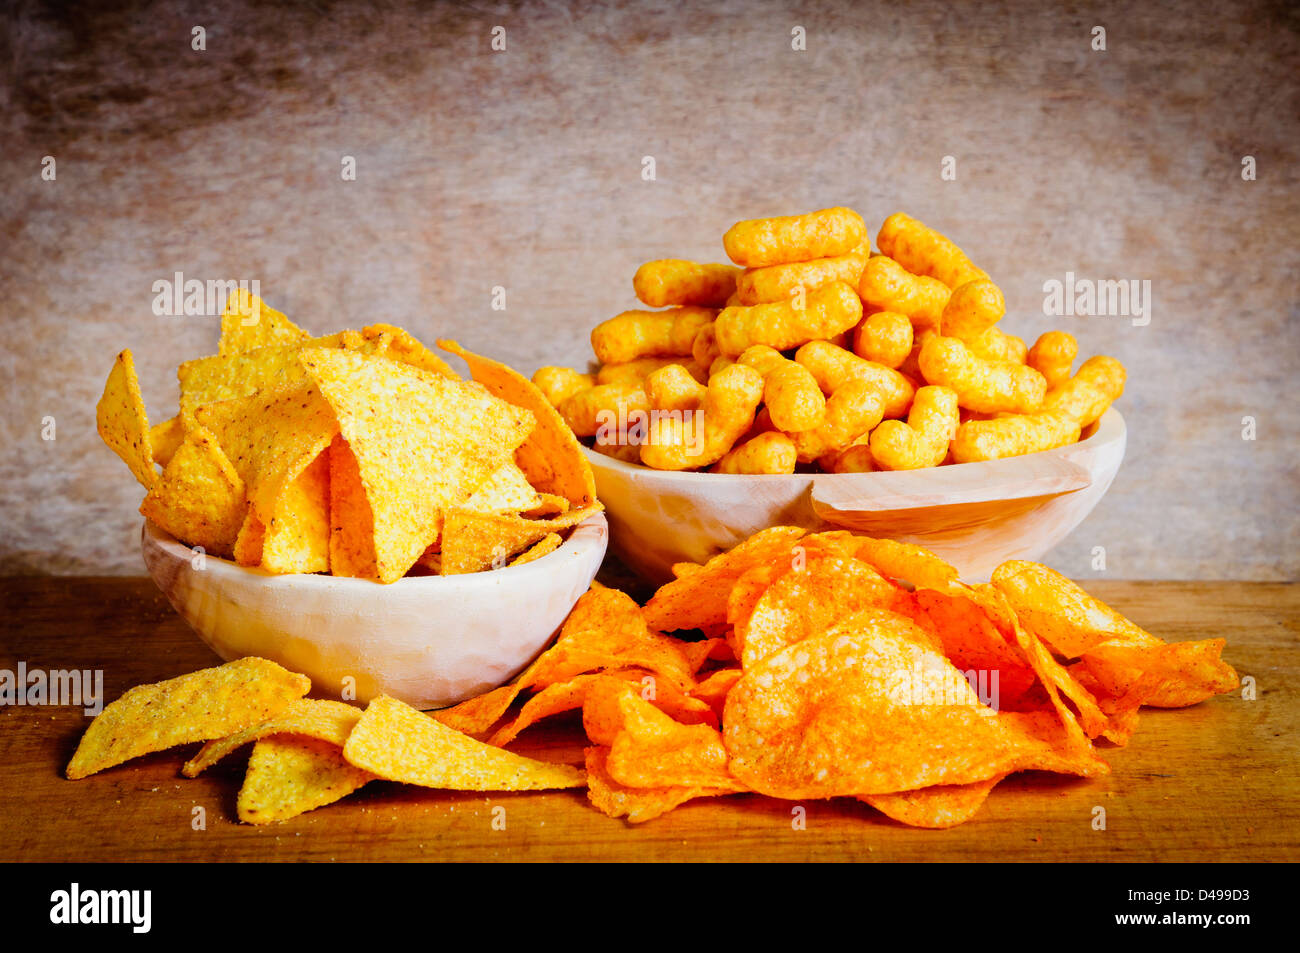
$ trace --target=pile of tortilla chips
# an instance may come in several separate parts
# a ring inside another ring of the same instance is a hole
[[[557,638],[514,682],[429,716],[390,698],[375,699],[364,711],[340,702],[307,700],[308,681],[262,659],[249,659],[131,691],[105,709],[88,730],[67,772],[74,779],[149,752],[192,741],[208,742],[183,769],[190,777],[243,744],[255,743],[238,804],[240,819],[254,823],[280,820],[332,802],[376,777],[429,787],[462,790],[528,790],[587,786],[590,803],[605,813],[637,824],[695,798],[754,792],[786,800],[856,797],[903,824],[947,828],[972,818],[1002,777],[1029,769],[1093,778],[1109,770],[1095,743],[1127,744],[1141,706],[1181,707],[1236,688],[1238,676],[1220,657],[1224,639],[1165,644],[1040,563],[1007,562],[989,584],[965,585],[952,567],[921,547],[837,531],[811,535],[791,526],[762,531],[703,565],[683,564],[643,608],[621,591],[595,585],[576,604]],[[548,716],[579,709],[588,741],[584,768],[537,761],[505,750],[527,727]]]
[[[140,513],[189,546],[274,573],[324,573],[392,582],[408,574],[476,572],[540,558],[560,546],[565,532],[598,510],[591,469],[571,432],[536,386],[504,365],[475,355],[448,341],[440,346],[467,359],[474,382],[461,381],[445,362],[400,328],[381,325],[314,338],[253,295],[240,291],[229,296],[217,354],[181,364],[179,415],[150,428],[129,349],[118,355],[97,408],[98,432],[147,490]]]

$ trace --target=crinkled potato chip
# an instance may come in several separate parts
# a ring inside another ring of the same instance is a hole
[[[532,382],[506,365],[470,352],[452,340],[438,340],[438,346],[463,358],[469,366],[471,375],[499,398],[531,412],[536,421],[536,427],[516,452],[516,460],[538,490],[564,497],[577,507],[587,506],[596,500],[594,475],[577,439],[558,412]]]
[[[799,527],[772,527],[755,534],[732,549],[713,557],[698,570],[689,572],[662,586],[644,607],[646,622],[655,630],[666,632],[726,624],[728,599],[737,581],[750,569],[788,559],[793,547],[805,532]]]
[[[602,508],[600,504],[592,504],[549,519],[533,520],[511,514],[472,512],[458,507],[447,512],[442,535],[442,574],[449,575],[478,572],[505,565],[511,556],[533,545],[546,536],[574,527]]]
[[[155,469],[150,429],[130,349],[125,349],[117,355],[96,408],[96,419],[99,436],[125,462],[142,486],[149,490],[159,478]]]
[[[478,385],[460,382],[382,358],[369,358],[340,350],[304,350],[301,359],[335,413],[343,435],[356,459],[373,519],[377,579],[388,584],[402,577],[439,536],[445,511],[464,503],[487,478],[510,459],[533,426],[532,414],[489,395]]]
[[[1193,705],[1214,695],[1232,691],[1238,687],[1239,679],[1234,669],[1219,658],[1226,640],[1217,638],[1197,641],[1154,645],[1134,644],[1128,640],[1114,640],[1092,646],[1082,657],[1082,662],[1108,695],[1145,706],[1171,708]]]
[[[156,683],[134,687],[108,706],[90,724],[68,766],[67,777],[76,780],[139,756],[187,743],[223,737],[269,719],[310,690],[310,680],[263,658],[249,657]]]
[[[348,763],[343,757],[341,748],[333,743],[303,736],[278,735],[258,740],[255,744],[237,800],[237,813],[240,821],[251,824],[263,824],[282,821],[334,802],[358,789],[373,779],[372,775]]]
[[[511,566],[524,564],[535,561],[557,550],[563,543],[562,537],[557,533],[549,533],[522,553],[512,559],[509,564]]]
[[[928,550],[916,545],[898,542],[893,540],[864,537],[853,537],[853,555],[874,567],[883,576],[910,582],[917,587],[943,592],[950,592],[959,577],[956,569]]]
[[[963,785],[944,785],[891,794],[864,795],[861,799],[892,819],[909,826],[933,829],[945,829],[967,822],[978,812],[1002,776],[997,776],[986,780]]]
[[[732,788],[709,788],[701,786],[638,788],[621,785],[609,775],[606,765],[609,749],[600,745],[585,749],[589,801],[601,812],[612,818],[625,817],[632,824],[642,823],[659,816],[694,798],[726,795],[735,793]]]
[[[140,512],[145,518],[184,543],[218,556],[230,556],[247,511],[245,484],[221,449],[215,436],[203,427],[191,429],[140,506]]]
[[[476,740],[395,699],[382,696],[371,701],[343,747],[345,759],[353,765],[385,779],[439,789],[491,791],[535,790],[585,786],[585,772],[569,765],[548,763],[526,758]]]
[[[230,753],[248,743],[277,734],[290,734],[310,737],[342,747],[362,713],[361,708],[339,701],[302,698],[291,702],[270,719],[225,737],[210,741],[182,767],[182,775],[193,778]]]
[[[221,320],[221,335],[218,350],[218,355],[228,355],[270,346],[294,345],[310,340],[310,334],[298,327],[282,313],[270,307],[260,297],[238,287],[228,295]]]

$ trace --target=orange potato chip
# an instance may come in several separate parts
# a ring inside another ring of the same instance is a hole
[[[117,355],[96,408],[96,419],[99,436],[127,465],[140,483],[147,489],[151,488],[159,478],[155,469],[150,429],[130,349],[125,349]]]
[[[445,511],[462,504],[496,470],[506,463],[533,426],[532,414],[489,395],[478,385],[455,381],[383,358],[369,358],[345,351],[312,349],[302,352],[302,361],[336,415],[341,431],[358,463],[360,476],[373,518],[377,578],[386,584],[401,578],[439,536]]]
[[[1233,691],[1240,684],[1235,670],[1219,658],[1226,640],[1218,638],[1190,642],[1137,645],[1128,640],[1114,640],[1095,645],[1082,655],[1082,662],[1107,694],[1134,704],[1166,708],[1183,707],[1197,703],[1217,694]]]
[[[893,579],[906,580],[916,586],[948,593],[959,578],[956,569],[931,552],[919,546],[886,539],[878,539],[867,537],[853,537],[853,555],[871,565],[882,575]]]
[[[779,797],[794,798],[896,793],[935,785],[969,784],[1020,770],[1037,769],[1091,776],[1107,770],[1093,752],[1070,751],[1057,726],[1043,722],[1055,715],[998,712],[982,704],[966,679],[939,651],[928,646],[925,634],[906,618],[876,613],[868,625],[837,629],[781,649],[749,669],[728,695],[723,720],[731,774],[754,790]]]
[[[502,363],[471,353],[452,340],[438,340],[438,346],[463,358],[469,366],[472,377],[501,399],[531,412],[537,425],[516,452],[516,461],[539,491],[564,497],[577,507],[590,506],[596,499],[594,474],[574,434],[539,388],[527,378]]]
[[[942,785],[891,794],[864,795],[861,799],[892,819],[909,826],[933,829],[946,829],[968,821],[977,813],[1002,777],[997,776],[986,780],[963,785]]]
[[[804,533],[802,528],[777,526],[758,532],[732,549],[711,558],[705,565],[662,586],[646,605],[644,610],[646,621],[653,629],[666,632],[720,625],[727,622],[728,598],[739,579],[752,568],[786,559],[794,545]]]
[[[148,520],[188,545],[201,547],[207,552],[220,556],[230,556],[247,511],[245,484],[223,452],[215,436],[203,427],[191,429],[140,506],[140,511]]]
[[[230,753],[246,744],[274,735],[289,734],[314,738],[341,748],[363,712],[360,708],[340,701],[301,698],[291,702],[269,719],[228,736],[210,741],[182,767],[182,775],[193,778]]]
[[[553,789],[585,786],[585,774],[575,767],[529,759],[475,740],[396,700],[383,695],[371,701],[346,742],[343,752],[348,763],[385,779],[439,789],[491,791]]]
[[[630,823],[641,823],[657,817],[694,798],[725,795],[734,793],[731,788],[710,788],[697,786],[641,787],[637,788],[621,785],[609,775],[606,764],[609,751],[607,747],[596,746],[585,749],[589,801],[600,811],[610,817],[626,817]]]
[[[509,564],[510,566],[525,564],[541,558],[558,549],[563,543],[562,537],[557,533],[549,533],[522,553],[512,559]]]
[[[692,696],[708,703],[720,719],[723,713],[726,698],[730,691],[743,675],[743,670],[737,667],[717,669],[701,680],[691,692]]]
[[[341,748],[333,743],[303,736],[279,735],[258,740],[255,744],[237,800],[237,815],[242,822],[253,824],[264,824],[285,820],[336,801],[373,780],[372,775],[349,764],[343,757]]]
[[[471,512],[459,507],[447,512],[442,537],[442,574],[447,575],[478,572],[504,565],[509,557],[533,545],[548,535],[571,528],[586,519],[602,507],[599,503],[569,511],[551,519],[532,520],[511,514]]]
[[[270,346],[294,345],[310,340],[310,334],[297,326],[282,313],[270,307],[260,297],[238,287],[228,295],[221,320],[221,333],[218,354],[223,356]]]
[[[270,718],[310,689],[310,680],[263,658],[248,657],[157,683],[134,687],[108,706],[94,719],[82,738],[66,772],[68,779],[79,779],[139,756],[187,743],[223,737]]]

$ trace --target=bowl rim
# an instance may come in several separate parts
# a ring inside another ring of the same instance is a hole
[[[405,576],[387,585],[373,579],[330,575],[326,573],[272,573],[257,567],[241,566],[232,560],[209,553],[204,554],[205,570],[253,581],[257,580],[266,585],[302,585],[323,588],[350,588],[372,592],[397,590],[404,592],[421,586],[434,590],[441,586],[445,589],[463,589],[478,585],[486,586],[498,583],[510,573],[509,580],[522,582],[525,574],[547,572],[556,565],[547,561],[562,554],[572,555],[596,548],[601,549],[601,562],[609,542],[608,523],[603,510],[598,510],[574,527],[568,539],[553,552],[524,564],[507,566],[491,571],[451,575]],[[194,557],[194,550],[145,518],[141,532],[141,547],[153,544],[171,560],[188,562]]]
[[[728,474],[694,470],[660,470],[641,464],[628,463],[598,452],[583,444],[582,450],[593,466],[599,466],[615,472],[637,474],[650,474],[667,481],[698,481],[702,476],[719,483],[764,480],[849,481],[872,477],[883,471],[856,473],[797,472],[790,474]],[[999,462],[1069,456],[1083,449],[1097,449],[1126,439],[1126,424],[1122,412],[1111,406],[1091,427],[1093,432],[1076,442],[1048,450],[990,461],[946,465],[941,468],[948,471],[960,471],[962,476],[973,477],[978,475],[976,468]]]

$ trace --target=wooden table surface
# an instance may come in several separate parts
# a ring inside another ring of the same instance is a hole
[[[752,795],[694,801],[652,822],[633,827],[589,807],[582,792],[483,794],[431,791],[377,782],[340,802],[277,825],[251,828],[233,819],[244,756],[234,757],[192,781],[178,776],[184,750],[155,754],[74,783],[61,773],[88,721],[78,707],[0,707],[0,860],[153,861],[311,860],[326,861],[784,860],[1241,861],[1300,860],[1300,793],[1297,789],[1299,589],[1292,583],[1151,583],[1088,581],[1088,589],[1169,641],[1219,636],[1229,640],[1225,658],[1257,683],[1255,701],[1228,694],[1183,711],[1146,710],[1129,747],[1103,749],[1113,773],[1090,781],[1027,773],[1001,783],[975,820],[947,832],[903,828],[850,798],[806,803],[806,829],[793,829],[790,803]],[[217,663],[146,578],[0,578],[0,669],[101,668],[108,700],[130,687]],[[550,758],[581,760],[581,722],[564,717],[526,731],[515,750]],[[1096,806],[1105,807],[1106,830],[1092,829]],[[504,806],[505,830],[493,829],[495,806]],[[196,806],[207,816],[204,829],[195,830]]]

